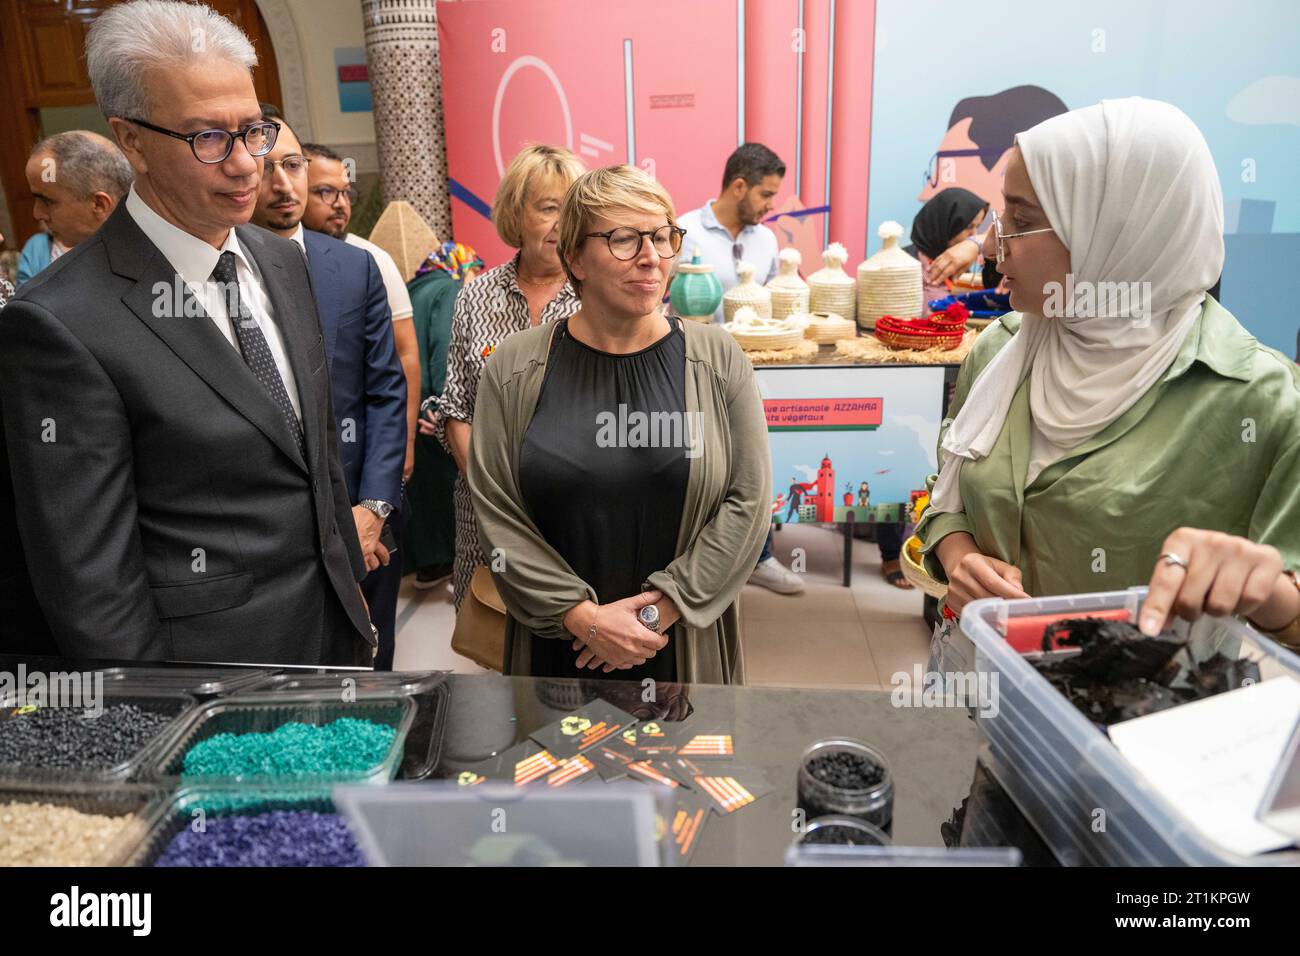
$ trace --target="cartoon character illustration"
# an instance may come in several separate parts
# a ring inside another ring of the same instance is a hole
[[[788,493],[788,508],[785,521],[790,522],[797,516],[802,502],[802,497],[816,488],[816,482],[801,482],[796,478],[792,477]]]
[[[989,95],[968,97],[958,102],[951,113],[947,130],[928,164],[918,199],[924,203],[945,188],[956,186],[972,191],[998,212],[1002,211],[1002,184],[1015,134],[1056,115],[1067,112],[1067,107],[1056,95],[1038,86],[1022,85]]]
[[[863,508],[869,507],[870,501],[870,491],[868,481],[862,481],[858,491],[858,505]]]

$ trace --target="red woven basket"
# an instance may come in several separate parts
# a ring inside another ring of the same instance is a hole
[[[883,316],[876,322],[875,337],[887,346],[896,349],[913,349],[922,350],[936,348],[951,350],[960,346],[964,333],[964,318],[960,325],[950,322],[942,324],[931,319],[900,320],[890,316]]]

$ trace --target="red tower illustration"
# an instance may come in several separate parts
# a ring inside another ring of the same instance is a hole
[[[818,522],[834,522],[834,498],[835,488],[834,469],[828,454],[823,459],[818,472],[817,489],[815,498]]]

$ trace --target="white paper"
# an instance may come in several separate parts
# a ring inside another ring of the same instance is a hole
[[[1291,838],[1257,821],[1256,814],[1290,734],[1300,716],[1300,683],[1284,675],[1263,682],[1109,726],[1110,739],[1125,757],[1154,788],[1206,836],[1227,849],[1243,855],[1255,854],[1291,845]]]

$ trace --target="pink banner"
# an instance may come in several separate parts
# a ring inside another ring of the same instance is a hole
[[[816,399],[807,398],[765,399],[763,403],[769,430],[870,430],[879,427],[883,420],[883,398],[838,398]]]
[[[737,145],[738,77],[736,7],[733,3],[662,0],[652,8],[631,0],[611,0],[595,5],[585,0],[552,0],[544,4],[514,0],[483,0],[438,6],[449,173],[453,183],[453,227],[456,240],[472,244],[491,267],[514,253],[499,240],[487,216],[505,165],[520,148],[533,141],[567,146],[590,168],[629,162],[642,166],[666,187],[681,214],[716,194],[725,159]]]

